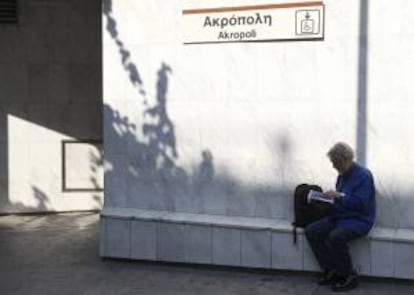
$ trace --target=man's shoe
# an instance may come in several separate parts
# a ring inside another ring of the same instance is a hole
[[[332,286],[332,291],[337,292],[343,292],[351,290],[357,287],[358,285],[358,277],[356,274],[352,274],[348,276],[343,278],[340,278],[333,283]]]
[[[330,269],[332,270],[325,271],[322,275],[318,280],[318,285],[329,285],[333,283],[337,279],[337,275],[335,270],[334,269]]]

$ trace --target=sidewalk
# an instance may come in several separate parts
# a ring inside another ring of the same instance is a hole
[[[66,214],[30,216],[0,216],[0,295],[81,294],[124,294],[155,295],[202,295],[207,294],[222,295],[239,294],[243,295],[292,294],[304,295],[311,294],[332,294],[328,287],[318,287],[315,283],[314,274],[302,273],[289,273],[270,271],[164,264],[148,262],[133,262],[114,260],[103,260],[98,257],[99,230],[98,223],[99,215],[95,213]],[[398,295],[414,294],[414,282],[362,278],[360,288],[346,294]]]

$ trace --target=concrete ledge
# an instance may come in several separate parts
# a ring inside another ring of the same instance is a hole
[[[209,264],[250,267],[295,270],[318,271],[319,267],[316,262],[301,229],[298,229],[298,243],[294,245],[292,234],[293,227],[288,220],[184,213],[177,212],[116,208],[105,208],[101,213],[101,229],[100,252],[101,257],[125,258],[175,262]],[[414,279],[414,229],[396,229],[375,227],[367,237],[350,244],[355,266],[361,275],[395,278]]]

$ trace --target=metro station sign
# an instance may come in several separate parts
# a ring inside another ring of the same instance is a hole
[[[313,2],[304,2],[272,4],[227,7],[199,8],[185,9],[182,11],[184,23],[184,44],[222,43],[235,42],[285,41],[299,41],[324,40],[324,4],[320,1]]]

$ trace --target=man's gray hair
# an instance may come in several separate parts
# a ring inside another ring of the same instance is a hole
[[[352,148],[346,143],[342,142],[338,142],[329,150],[327,154],[328,156],[331,160],[343,159],[348,161],[352,161],[354,158],[354,152]]]

